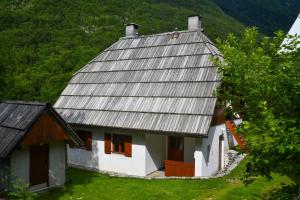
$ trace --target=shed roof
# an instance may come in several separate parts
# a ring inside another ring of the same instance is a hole
[[[73,142],[77,144],[81,144],[81,141],[73,131],[56,112],[49,103],[37,102],[10,101],[0,102],[0,158],[6,157],[14,148],[21,140],[24,136],[30,129],[34,123],[41,115],[45,110],[49,110],[64,128],[69,135]]]
[[[124,37],[108,48],[75,74],[55,104],[55,108],[67,122],[76,125],[81,125],[120,128],[170,133],[197,135],[207,135],[216,103],[216,98],[213,93],[220,81],[216,68],[209,57],[221,55],[213,43],[200,31],[177,31],[152,35],[132,37]]]

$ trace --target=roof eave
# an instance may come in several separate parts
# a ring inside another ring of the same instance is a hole
[[[208,136],[208,129],[206,133],[192,133],[184,132],[186,133],[173,131],[155,130],[139,129],[131,128],[117,127],[103,126],[88,124],[68,123],[74,128],[99,128],[108,129],[125,130],[129,130],[137,132],[144,132],[147,134],[155,134],[164,135],[177,136],[192,137],[203,138],[207,138]]]

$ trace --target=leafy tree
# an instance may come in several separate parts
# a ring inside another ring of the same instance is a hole
[[[257,29],[253,28],[247,28],[240,38],[231,33],[225,40],[218,39],[217,44],[225,59],[214,60],[222,76],[222,85],[218,91],[223,106],[230,101],[236,111],[242,114],[244,122],[238,132],[246,136],[249,148],[250,160],[248,167],[251,169],[244,178],[245,184],[252,181],[259,175],[272,179],[271,170],[277,170],[294,178],[300,174],[300,129],[299,125],[300,111],[300,61],[300,52],[296,48],[297,43],[297,38],[292,39],[288,45],[280,46],[285,36],[282,32],[277,32],[274,37],[261,37]]]

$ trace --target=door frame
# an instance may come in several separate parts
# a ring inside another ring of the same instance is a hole
[[[219,136],[219,160],[218,158],[219,162],[219,170],[222,170],[224,167],[224,136],[223,134]]]

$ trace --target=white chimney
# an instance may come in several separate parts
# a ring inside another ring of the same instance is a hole
[[[197,15],[192,15],[194,16],[188,16],[188,30],[191,31],[202,31],[201,22],[201,16]]]
[[[138,31],[139,25],[132,23],[128,24],[126,26],[126,37],[136,37],[138,35]]]

